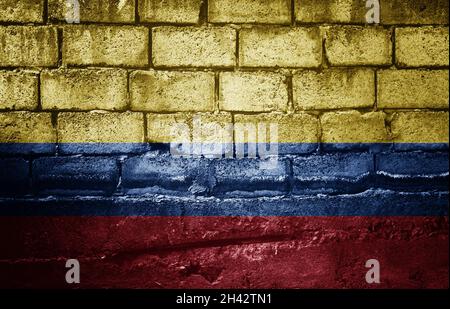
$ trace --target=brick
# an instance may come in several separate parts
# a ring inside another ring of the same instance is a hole
[[[200,28],[194,27],[184,27],[180,28],[174,27],[157,27],[153,29],[152,44],[153,49],[152,53],[153,63],[155,67],[184,67],[188,66],[199,67],[229,67],[235,65],[236,33],[232,28],[224,27],[204,27]]]
[[[153,143],[191,143],[191,121],[190,116],[185,113],[180,113],[178,114],[147,114],[147,132],[148,142]]]
[[[375,76],[373,71],[369,69],[329,69],[322,71],[311,71],[307,70],[301,71],[293,76],[293,86],[294,104],[297,110],[312,110],[348,108],[357,108],[372,107],[375,102]]]
[[[214,174],[217,182],[214,191],[217,195],[234,196],[252,196],[250,197],[262,196],[279,195],[287,192],[288,188],[288,178],[289,165],[288,161],[278,159],[275,168],[269,169],[265,169],[261,168],[261,160],[243,158],[245,159],[226,159],[215,161],[214,170]]]
[[[290,11],[291,5],[289,0],[210,0],[208,3],[208,13],[209,21],[213,23],[254,23],[277,24],[290,24],[291,20],[291,13]]]
[[[45,71],[41,73],[41,97],[43,109],[53,109],[92,110],[99,109],[106,110],[121,110],[125,108],[128,102],[127,85],[127,71],[119,69],[64,69],[63,70]]]
[[[448,112],[399,112],[395,113],[391,122],[391,129],[393,138],[396,143],[449,143],[449,116]]]
[[[244,67],[317,67],[321,64],[322,58],[322,45],[320,32],[319,28],[275,28],[257,27],[249,29],[241,29],[239,36],[239,57],[240,65]]]
[[[385,114],[381,112],[371,112],[363,114],[357,111],[346,111],[342,112],[332,112],[323,114],[321,118],[322,132],[322,142],[327,143],[382,143],[389,140],[388,132],[385,126]],[[338,148],[340,145],[336,145]]]
[[[448,71],[444,70],[436,70],[432,71],[422,70],[383,70],[378,73],[378,108],[443,108],[448,109],[449,100]]]
[[[234,116],[235,124],[235,142],[238,146],[241,143],[263,143],[274,142],[279,143],[278,145],[280,154],[285,154],[308,153],[316,150],[319,136],[318,127],[318,119],[311,115],[305,113],[291,114],[275,114],[248,115],[244,115],[238,114]],[[258,133],[258,125],[263,124],[268,130],[271,124],[277,125],[277,141],[270,141],[270,135],[266,134],[265,138],[261,138]],[[252,135],[244,133],[249,131],[248,126],[251,126],[250,130],[254,130],[255,134]]]
[[[298,22],[311,23],[366,23],[366,17],[367,10],[365,7],[365,1],[353,0],[295,0],[295,17]]]
[[[153,157],[144,156],[127,159],[123,164],[122,179],[122,185],[128,194],[137,194],[139,195],[148,193],[157,194],[177,194],[188,195],[199,192],[194,190],[197,184],[201,186],[206,179],[202,179],[205,175],[205,170],[207,166],[203,159],[195,159],[175,158],[171,156],[159,156]],[[209,191],[206,185],[205,187],[203,192]]]
[[[100,22],[123,23],[135,22],[135,0],[98,0],[80,1],[78,0],[80,17],[80,22]],[[48,12],[50,20],[66,21],[66,16],[73,16],[73,9],[69,6],[67,6],[67,0],[48,0]]]
[[[97,157],[49,157],[45,158],[40,158],[33,161],[32,169],[34,188],[38,190],[41,194],[86,195],[110,195],[115,189],[119,179],[119,169],[115,158]]]
[[[43,22],[44,0],[28,0],[24,1],[10,0],[0,0],[0,22],[32,23],[39,23]]]
[[[68,26],[64,27],[63,42],[64,42],[62,51],[63,57],[63,61],[65,65],[102,65],[117,66],[140,67],[148,65],[149,31],[146,27],[123,26],[119,27],[103,26]]]
[[[422,176],[426,175],[431,176],[431,175],[448,174],[449,170],[449,153],[437,153],[415,152],[408,153],[402,152],[398,152],[396,153],[386,153],[377,155],[377,171],[393,176]]]
[[[331,65],[342,66],[377,65],[389,65],[392,61],[392,49],[391,34],[390,30],[379,27],[341,26],[337,26],[328,28],[326,35],[325,47],[327,59]]]
[[[405,152],[396,152],[394,153],[386,153],[377,155],[377,182],[379,187],[390,189],[400,190],[405,192],[412,191],[411,192],[437,190],[444,191],[448,191],[449,180],[448,176],[449,170],[449,160],[448,153]]]
[[[214,73],[210,72],[177,72],[155,71],[137,71],[132,73],[130,77],[131,87],[131,106],[133,110],[139,110],[157,112],[196,111],[214,111],[214,90],[215,84]]]
[[[139,2],[139,14],[141,22],[168,23],[195,24],[199,22],[200,10],[203,0],[167,0],[163,1],[159,0],[143,0]]]
[[[207,146],[207,144],[228,143],[233,143],[233,135],[230,129],[233,122],[231,114],[225,113],[218,113],[214,114],[210,113],[198,113],[193,115],[192,122],[192,141],[195,143],[199,143],[203,146]],[[204,152],[208,147],[204,147]],[[201,153],[205,155],[205,152]]]
[[[352,153],[348,154],[329,154],[300,157],[295,158],[293,162],[293,166],[294,186],[293,190],[294,194],[331,193],[352,193],[364,191],[368,188],[368,179],[373,170],[374,164],[372,155],[367,153]]]
[[[420,28],[397,28],[395,36],[396,40],[396,64],[401,67],[413,67],[436,66],[449,66],[449,31],[448,27],[440,27],[436,28],[432,27],[422,27]]]
[[[426,0],[380,0],[381,10],[381,23],[386,24],[448,24],[449,12],[449,2],[446,0],[436,0],[432,1]]]
[[[24,71],[20,72],[0,71],[0,109],[27,110],[32,110],[38,107],[38,75],[34,72],[30,72]]]
[[[89,113],[60,113],[58,116],[58,142],[63,144],[59,146],[61,151],[70,153],[78,151],[77,145],[72,146],[67,143],[94,143],[93,146],[97,143],[113,143],[117,144],[124,143],[144,143],[144,119],[143,114],[130,112],[117,113],[91,112]],[[89,149],[90,151],[95,152],[114,151],[113,147],[102,149],[100,144],[97,148]]]
[[[56,143],[56,133],[53,128],[52,124],[51,115],[50,113],[34,113],[22,111],[16,112],[0,113],[0,143]]]
[[[44,26],[0,26],[0,50],[3,50],[0,54],[0,67],[45,67],[56,66],[58,62],[58,53],[57,32],[55,28]]]
[[[252,112],[277,111],[284,111],[287,109],[288,97],[286,78],[283,74],[264,72],[225,72],[220,74],[219,81],[220,87],[219,92],[220,100],[219,104],[221,110],[231,111]]]
[[[30,185],[29,180],[29,162],[23,159],[13,158],[0,158],[0,170],[2,171],[0,174],[0,196],[7,196],[19,194],[24,194],[28,189]]]

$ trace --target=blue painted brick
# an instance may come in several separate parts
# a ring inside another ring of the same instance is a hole
[[[215,193],[219,195],[240,196],[248,196],[252,197],[259,196],[268,196],[279,195],[287,193],[289,189],[289,174],[290,168],[289,161],[283,159],[279,159],[270,164],[270,161],[265,161],[258,159],[252,159],[245,158],[241,159],[226,159],[215,161],[215,177],[217,182],[215,188]]]
[[[208,160],[199,158],[176,158],[169,155],[164,156],[143,156],[126,159],[123,165],[122,176],[122,185],[125,191],[129,194],[156,194],[201,195],[208,194],[210,190],[212,178],[209,172]]]
[[[387,153],[377,155],[377,180],[379,187],[407,191],[413,191],[442,190],[446,190],[449,180],[449,156],[447,152],[438,153],[414,152],[401,152],[397,153]]]
[[[0,159],[0,195],[4,196],[8,196],[27,193],[29,186],[29,162],[23,159],[15,158],[8,158],[4,159]]]
[[[11,155],[18,154],[22,155],[43,154],[54,154],[56,151],[56,143],[0,143],[0,154],[6,154]]]
[[[371,176],[374,170],[373,154],[365,153],[339,153],[337,154],[328,154],[300,157],[295,158],[293,162],[293,173],[294,179],[293,194],[318,193],[343,193],[360,192],[369,188]]]
[[[119,170],[117,162],[115,158],[98,157],[85,157],[80,156],[76,157],[55,157],[41,158],[34,161],[32,169],[34,188],[42,193],[47,194],[80,195],[108,195],[112,194],[117,185],[119,177]]]
[[[422,151],[440,151],[438,150],[444,151],[449,149],[449,144],[447,143],[395,143],[394,146],[394,150],[397,151],[407,151],[405,152],[417,151],[421,150]]]

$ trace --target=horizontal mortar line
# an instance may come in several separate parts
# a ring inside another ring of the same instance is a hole
[[[236,26],[249,27],[253,26],[282,27],[296,28],[301,27],[317,27],[321,26],[325,27],[330,26],[360,26],[384,28],[395,27],[415,28],[430,27],[438,28],[443,27],[448,27],[450,23],[425,23],[419,24],[397,23],[388,23],[371,24],[364,22],[307,22],[296,19],[294,27],[291,23],[291,21],[284,23],[243,22],[214,22],[208,21],[204,24],[196,23],[159,22],[141,21],[138,22],[134,21],[119,22],[109,21],[82,21],[79,23],[70,24],[62,20],[50,19],[46,22],[29,22],[7,21],[0,21],[0,26],[68,26],[87,25],[124,26],[144,26],[157,27],[162,26],[178,27],[182,28],[187,27],[213,27]]]
[[[29,70],[38,72],[44,70],[52,71],[51,70],[57,71],[83,69],[107,69],[116,70],[165,71],[169,71],[204,72],[270,72],[284,74],[286,70],[296,71],[292,73],[295,75],[302,71],[308,71],[325,72],[334,69],[344,70],[353,69],[384,69],[388,70],[391,69],[399,71],[426,70],[426,71],[449,70],[450,66],[437,66],[403,67],[398,67],[391,65],[384,66],[368,65],[343,66],[339,65],[333,65],[327,68],[317,67],[304,67],[278,66],[262,67],[224,66],[155,66],[149,69],[149,63],[140,66],[124,65],[98,64],[67,64],[63,67],[55,66],[0,66],[0,71],[22,71]]]
[[[94,112],[103,113],[113,113],[120,114],[128,112],[158,115],[175,115],[184,114],[188,115],[205,114],[215,114],[214,110],[208,111],[157,111],[134,109],[123,109],[119,110],[101,109],[94,109],[82,110],[74,108],[72,109],[59,109],[52,108],[48,109],[40,109],[42,110],[34,109],[0,109],[0,112],[5,113],[21,112],[38,113],[50,113],[54,112],[59,113],[96,113]],[[374,112],[373,111],[372,107],[367,107],[363,108],[349,108],[327,109],[308,109],[304,110],[296,108],[293,113],[282,110],[266,111],[242,111],[218,110],[219,113],[238,115],[259,116],[257,115],[266,116],[272,115],[277,116],[284,116],[306,114],[313,116],[317,118],[326,113],[330,113],[356,111],[366,113]],[[420,113],[421,112],[449,112],[449,108],[420,108],[412,107],[410,108],[393,109],[387,108],[379,108],[376,112],[381,113],[392,114],[400,112]]]

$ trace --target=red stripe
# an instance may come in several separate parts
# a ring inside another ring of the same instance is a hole
[[[448,288],[448,260],[449,256],[448,233],[448,217],[91,217],[0,217],[0,287],[20,287],[43,288],[51,287],[142,288]],[[78,258],[81,265],[81,285],[69,285],[65,283],[65,261],[70,258]],[[368,285],[365,280],[366,269],[364,264],[369,259],[378,259],[381,265],[381,285]]]

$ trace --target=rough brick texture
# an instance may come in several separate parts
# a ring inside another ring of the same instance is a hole
[[[2,52],[0,55],[0,67],[43,67],[56,66],[58,61],[58,52],[57,33],[56,28],[44,26],[38,26],[34,27],[28,26],[0,26],[0,49]]]
[[[365,2],[357,0],[295,0],[295,14],[297,22],[308,23],[365,23],[365,16],[367,11],[365,7]]]
[[[127,75],[125,70],[103,69],[98,70],[90,69],[85,70],[62,70],[46,71],[42,72],[41,77],[42,108],[46,109],[58,109],[65,110],[69,109],[78,110],[93,110],[97,109],[112,110],[117,110],[124,109],[128,103],[127,84]]]
[[[78,0],[79,5],[80,21],[83,22],[95,22],[118,23],[130,23],[135,21],[135,0],[98,0],[82,1]],[[73,16],[73,6],[67,5],[67,0],[48,0],[48,15],[51,20],[65,21],[67,16]]]
[[[67,65],[99,65],[120,66],[141,67],[148,64],[148,48],[149,30],[144,27],[126,27],[122,26],[118,27],[100,26],[69,26],[64,28],[63,47],[63,62]]]
[[[375,84],[374,82],[375,76],[373,71],[369,69],[330,69],[319,72],[315,71],[302,71],[293,76],[293,81],[294,103],[296,108],[300,110],[312,110],[350,108],[356,108],[373,107],[375,100]]]
[[[164,27],[158,27],[153,30],[153,40],[152,44],[153,48],[152,54],[153,60],[153,64],[157,67],[175,67],[179,66],[206,67],[225,67],[234,66],[235,62],[235,54],[236,36],[235,31],[231,28],[214,27],[204,28],[186,28]]]
[[[396,28],[396,64],[401,67],[415,67],[438,66],[449,66],[449,29],[448,28],[420,27],[422,28]]]
[[[228,72],[220,74],[220,108],[224,110],[231,111],[257,112],[272,111],[283,111],[287,110],[288,96],[287,86],[285,76],[275,73],[268,73],[264,72],[256,73],[249,73]]]
[[[58,117],[58,141],[62,143],[91,142],[108,143],[121,142],[136,143],[143,142],[144,137],[143,126],[143,115],[139,113],[125,112],[127,113],[110,113],[92,112],[90,113],[61,113]]]
[[[213,73],[195,72],[175,72],[153,71],[137,71],[132,73],[130,78],[131,86],[131,102],[133,110],[140,110],[156,112],[195,111],[212,111],[214,108],[214,94],[215,82]]]
[[[140,21],[144,22],[167,23],[194,24],[199,21],[200,11],[202,0],[168,0],[164,1],[158,0],[143,0],[139,2],[139,11]]]
[[[27,110],[32,110],[36,108],[38,104],[38,75],[34,72],[18,72],[0,71],[0,109]]]
[[[290,0],[209,0],[208,13],[209,21],[215,23],[254,23],[285,24],[289,24],[291,20],[290,5]]]
[[[239,33],[240,55],[240,66],[247,67],[317,67],[321,64],[322,58],[320,32],[318,28],[297,28],[291,29],[283,27],[284,28],[258,28],[244,29]]]
[[[0,113],[0,141],[3,143],[51,143],[56,142],[56,133],[53,127],[50,113],[13,112],[8,113]]]
[[[359,143],[382,143],[388,141],[388,133],[385,124],[385,114],[378,112],[362,113],[355,111],[351,111],[347,112],[335,112],[325,113],[321,118],[321,124],[323,129],[322,134],[322,140],[326,143],[350,143],[354,142]]]
[[[423,24],[448,24],[449,12],[449,2],[445,0],[435,0],[431,1],[427,0],[381,0],[380,2],[382,7],[381,16],[381,22],[385,24],[414,24],[418,25]]]
[[[449,103],[449,76],[447,70],[428,71],[424,70],[386,70],[378,72],[378,107],[383,108],[443,108],[448,109]]]
[[[9,22],[26,23],[33,22],[38,23],[43,21],[44,13],[44,0],[28,0],[24,1],[10,0],[0,0],[0,22]]]
[[[389,65],[392,61],[392,44],[390,31],[383,28],[371,27],[343,26],[331,27],[327,32],[325,45],[327,58],[331,65],[342,66],[369,65]]]

